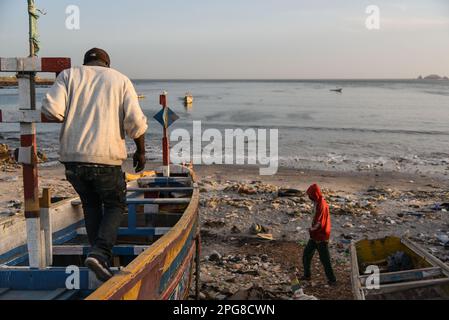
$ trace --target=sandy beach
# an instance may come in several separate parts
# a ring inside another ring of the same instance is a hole
[[[316,171],[281,168],[275,176],[258,176],[258,167],[244,166],[199,166],[194,169],[198,176],[201,193],[202,253],[202,299],[291,299],[290,278],[297,273],[302,273],[301,254],[308,237],[307,231],[312,219],[312,207],[304,192],[310,184],[317,183],[321,186],[330,205],[332,220],[331,253],[339,284],[335,289],[329,290],[317,255],[314,259],[314,280],[305,285],[305,293],[321,299],[352,299],[350,283],[350,265],[348,247],[351,240],[379,237],[390,235],[407,236],[424,247],[431,253],[445,262],[449,262],[449,253],[439,238],[449,232],[449,216],[445,203],[449,197],[448,182],[445,178],[392,172],[354,172]],[[13,223],[15,219],[23,219],[21,168],[9,165],[0,171],[0,224]],[[76,195],[65,178],[63,165],[47,167],[43,165],[39,169],[40,187],[49,187],[54,197],[69,197]],[[272,235],[273,241],[260,238],[250,231],[256,225],[261,226],[267,234]],[[294,196],[279,196],[286,187],[299,190]],[[126,172],[131,172],[131,165],[128,161],[124,166]],[[157,164],[148,163],[147,169],[154,168]]]

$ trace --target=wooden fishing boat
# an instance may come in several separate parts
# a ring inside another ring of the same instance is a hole
[[[192,170],[184,166],[170,165],[170,177],[163,177],[162,168],[128,183],[127,211],[120,228],[117,244],[113,249],[113,265],[114,277],[104,283],[100,283],[92,272],[83,266],[83,262],[89,249],[85,232],[82,210],[79,199],[51,199],[47,190],[41,200],[41,210],[48,210],[53,230],[52,234],[50,266],[33,269],[28,266],[28,259],[25,218],[5,222],[0,227],[0,299],[15,300],[54,299],[58,300],[81,299],[95,300],[142,299],[188,299],[195,268],[198,275],[200,243],[198,217],[199,192],[195,182],[195,176]],[[198,277],[196,277],[196,288],[198,291]]]
[[[193,104],[193,95],[189,93],[186,93],[186,94],[184,98],[184,103],[185,105],[189,105]]]
[[[354,297],[358,300],[394,300],[449,299],[449,266],[429,253],[412,241],[395,237],[387,237],[382,239],[368,240],[363,240],[351,243],[351,262],[352,266],[351,275]],[[379,270],[378,277],[378,287],[373,279],[373,266]],[[368,267],[371,272],[364,274]]]

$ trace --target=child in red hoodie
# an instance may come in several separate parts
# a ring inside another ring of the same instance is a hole
[[[334,285],[337,282],[332,268],[328,245],[331,229],[331,224],[328,205],[324,198],[318,185],[314,184],[307,189],[307,194],[314,204],[315,208],[315,215],[313,221],[312,226],[309,230],[310,235],[310,239],[304,250],[303,258],[304,272],[303,280],[311,280],[311,262],[315,252],[317,250],[319,254],[321,263],[323,264],[328,281],[330,285]]]

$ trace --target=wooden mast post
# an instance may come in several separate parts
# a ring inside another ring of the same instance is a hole
[[[173,123],[179,119],[179,116],[174,112],[167,106],[167,98],[168,94],[165,90],[160,96],[159,102],[163,109],[154,116],[154,117],[163,127],[162,149],[163,153],[163,175],[166,177],[170,177],[170,150],[168,133],[168,129]]]
[[[58,73],[65,69],[70,68],[70,58],[37,58],[38,47],[37,34],[37,15],[33,0],[28,0],[29,26],[29,58],[0,58],[0,72],[17,72],[19,95],[19,111],[0,111],[0,122],[20,123],[20,145],[17,161],[22,164],[23,170],[24,202],[24,210],[26,221],[27,243],[29,258],[29,267],[34,268],[43,268],[51,263],[51,245],[45,250],[46,244],[52,241],[51,236],[51,221],[49,217],[49,193],[44,192],[44,196],[46,205],[43,211],[45,217],[42,225],[38,181],[38,165],[35,122],[55,122],[45,118],[36,108],[35,89],[35,72],[53,72]]]
[[[167,93],[165,90],[160,96],[160,104],[163,108],[163,123],[164,121],[163,128],[162,148],[163,154],[163,165],[164,167],[163,172],[164,176],[169,177],[170,175],[170,149],[168,135],[168,118],[167,97]]]
[[[40,221],[40,212],[39,199],[37,158],[36,137],[36,130],[35,123],[20,123],[21,145],[19,151],[19,160],[23,165],[23,177],[25,208],[25,212],[27,235],[27,242],[29,254],[29,264],[31,268],[41,268],[45,266],[44,258],[45,254],[42,244],[42,235]],[[19,104],[22,110],[36,110],[35,91],[35,72],[31,71],[18,73],[19,95]],[[35,40],[36,31],[35,27],[36,23],[36,14],[34,4],[34,0],[28,0],[29,24],[29,44],[30,58],[36,56],[35,44]]]

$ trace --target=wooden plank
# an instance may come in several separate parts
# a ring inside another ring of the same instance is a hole
[[[44,58],[39,58],[34,56],[32,57],[22,57],[4,58],[0,58],[0,72],[51,72],[58,73],[62,71],[71,67],[71,58],[56,57]]]
[[[148,227],[150,228],[137,228],[133,229],[125,228],[119,228],[118,235],[123,236],[159,236],[164,235],[170,231],[172,229],[169,227],[154,228]]]
[[[189,204],[191,200],[191,198],[146,198],[142,199],[127,199],[127,204],[135,205],[144,204]]]
[[[139,179],[139,183],[145,184],[146,183],[163,183],[168,182],[166,183],[175,182],[179,182],[177,183],[184,182],[192,182],[192,178],[190,177],[145,177]]]
[[[128,229],[135,229],[137,225],[136,206],[136,205],[129,204],[128,207],[128,220],[127,218],[128,224]]]
[[[191,198],[128,198],[127,200],[127,204],[130,205],[136,205],[155,204],[189,204],[191,200]],[[72,201],[71,202],[72,206],[78,206],[82,205],[81,200],[77,199]]]
[[[79,292],[79,290],[66,290],[64,293],[53,299],[54,300],[70,300],[74,298]]]
[[[1,122],[6,123],[25,123],[40,122],[41,118],[41,112],[38,110],[1,110]]]
[[[25,72],[38,72],[42,70],[41,63],[41,59],[35,56],[31,57],[22,57],[4,58],[0,58],[0,72],[18,72],[20,71]]]
[[[66,273],[66,267],[50,267],[43,269],[35,269],[27,267],[4,267],[0,269],[0,287],[5,288],[9,288],[12,290],[54,290],[66,287],[66,279],[70,275]],[[89,290],[98,288],[98,282],[95,278],[95,275],[87,268],[83,267],[79,267],[80,283],[80,290]],[[118,272],[118,268],[110,268],[114,273]]]
[[[356,300],[365,300],[365,297],[361,287],[361,284],[359,280],[360,273],[359,269],[357,256],[356,245],[355,241],[351,241],[350,249],[351,255],[351,281],[353,292],[354,295]]]
[[[42,238],[44,242],[45,266],[51,266],[53,263],[52,247],[53,243],[53,239],[52,224],[50,212],[51,202],[51,193],[49,188],[44,188],[43,190],[42,197],[39,199],[40,203],[41,227],[43,234]]]
[[[449,266],[437,258],[426,251],[421,247],[415,243],[407,239],[401,239],[401,242],[408,247],[413,251],[422,257],[430,263],[431,265],[440,267],[444,275],[448,276],[449,278]]]
[[[141,193],[146,192],[180,192],[184,191],[186,192],[193,191],[193,187],[159,187],[161,188],[155,187],[151,187],[153,188],[129,188],[128,187],[127,192],[137,192]]]
[[[5,293],[11,289],[9,288],[0,288],[0,295],[4,294]]]
[[[71,67],[71,60],[70,58],[58,57],[46,57],[41,59],[41,71],[44,72],[51,72],[58,73],[62,71]]]
[[[407,282],[395,284],[386,284],[381,286],[380,289],[369,289],[363,286],[363,290],[364,290],[368,296],[377,295],[395,292],[412,289],[440,285],[449,284],[449,278],[445,278],[441,279],[426,280]]]
[[[28,96],[24,96],[23,100],[17,108],[18,110],[0,110],[0,122],[7,123],[63,123],[60,121],[55,119],[51,119],[47,118],[44,114],[42,114],[40,110],[19,110],[22,108],[30,103],[26,101],[27,97]]]
[[[46,292],[46,293],[41,295],[40,300],[53,300],[60,296],[67,291],[69,290],[65,288],[58,288],[52,291]]]
[[[427,268],[411,270],[401,271],[397,272],[383,273],[380,274],[380,284],[395,282],[411,281],[420,280],[436,276],[442,275],[441,268],[439,267],[430,267],[432,268]],[[365,275],[359,277],[362,284],[365,285],[366,279],[370,276]]]
[[[53,247],[53,254],[57,256],[72,255],[87,255],[90,251],[91,247],[88,245],[59,245]],[[141,253],[150,247],[145,245],[118,245],[113,247],[112,251],[113,255],[119,256],[122,255],[137,255]]]

